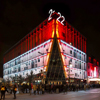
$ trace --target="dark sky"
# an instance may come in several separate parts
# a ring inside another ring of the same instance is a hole
[[[99,40],[100,38],[100,1],[98,0],[57,0],[0,0],[0,67],[2,71],[3,56],[4,52],[5,52],[17,42],[22,38],[36,27],[42,22],[49,16],[48,12],[51,8],[57,12],[59,11],[71,25],[75,28],[82,34],[87,38],[87,46],[88,54],[90,55],[94,55],[99,61],[100,59],[100,50],[99,52],[100,44]]]

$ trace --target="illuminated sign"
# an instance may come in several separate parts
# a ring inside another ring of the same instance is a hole
[[[50,16],[49,14],[49,16],[48,21],[52,19],[51,15],[55,12],[55,10],[54,12],[51,8],[49,11]]]
[[[57,18],[57,22],[58,21],[63,25],[64,25],[63,22],[65,21],[65,17],[60,15],[62,14],[59,12],[58,11],[59,17]],[[53,18],[51,16],[55,11],[54,9],[54,12],[51,8],[49,11],[50,16],[49,14],[48,22],[49,21]],[[63,18],[62,22],[61,20],[60,22],[60,18]]]
[[[94,67],[94,77],[96,77],[96,67]]]

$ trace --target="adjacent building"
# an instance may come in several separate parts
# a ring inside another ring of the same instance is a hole
[[[86,70],[87,66],[86,61],[86,38],[70,25],[68,22],[64,21],[64,25],[60,23],[57,19],[59,16],[56,12],[52,14],[52,19],[48,21],[48,19],[47,19],[44,21],[42,23],[29,33],[22,39],[6,52],[4,56],[3,73],[3,77],[6,81],[9,78],[11,81],[11,77],[15,77],[21,75],[24,77],[27,77],[26,73],[30,74],[32,70],[33,72],[33,73],[39,75],[37,74],[41,73],[41,69],[43,72],[43,79],[44,79],[46,83],[57,83],[65,81],[68,82],[82,82],[86,77],[87,79],[87,74]]]
[[[93,57],[88,57],[88,58],[87,62],[88,60],[87,65],[87,75],[88,77],[87,82],[90,83],[94,83],[92,84],[96,83],[99,83],[100,85],[100,77],[99,79],[100,73],[100,68],[98,60],[97,60]]]

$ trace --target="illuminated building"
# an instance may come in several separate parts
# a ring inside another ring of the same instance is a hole
[[[87,79],[88,83],[98,83],[99,82],[100,84],[100,71],[99,62],[95,59],[92,57],[88,57],[87,70],[88,81]]]
[[[12,76],[16,76],[21,75],[25,78],[27,73],[31,74],[30,73],[32,70],[34,74],[39,74],[41,71],[42,70],[44,71],[43,75],[46,82],[60,81],[64,81],[68,82],[68,78],[70,78],[70,82],[75,82],[75,80],[79,80],[84,79],[87,77],[86,66],[86,38],[79,33],[81,32],[79,32],[71,26],[68,22],[64,21],[64,25],[61,24],[57,19],[59,16],[56,12],[52,14],[52,19],[48,21],[48,18],[35,29],[33,30],[16,44],[9,50],[5,53],[4,59],[3,72],[3,78],[6,79],[11,77]]]

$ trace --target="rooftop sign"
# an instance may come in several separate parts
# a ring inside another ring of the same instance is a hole
[[[63,22],[65,21],[65,17],[60,15],[62,14],[60,12],[56,13],[60,16],[57,18],[57,22],[58,21],[63,25],[64,25]],[[52,19],[51,15],[56,11],[52,9],[50,9],[49,12],[50,16],[49,14],[48,22],[49,21]],[[61,19],[63,20],[60,20]]]

